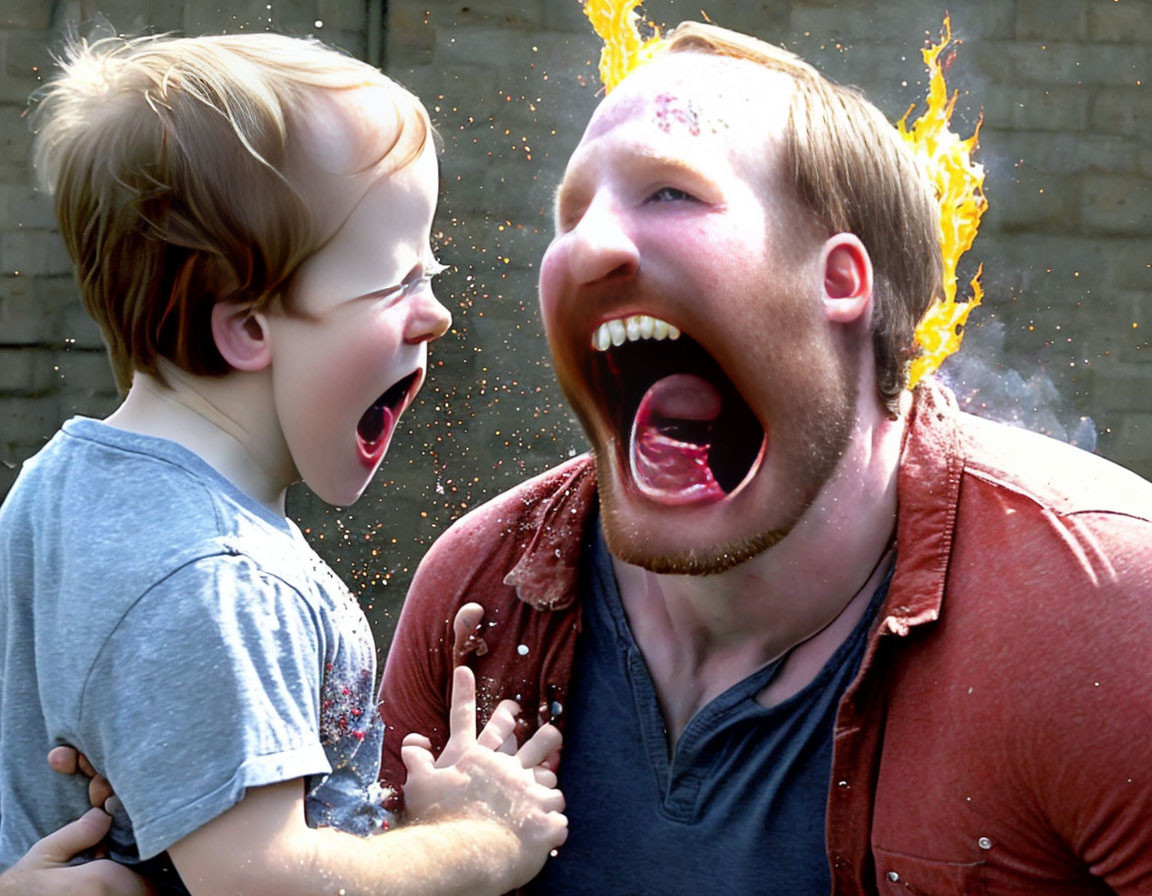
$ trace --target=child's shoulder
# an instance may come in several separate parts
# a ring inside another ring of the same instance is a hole
[[[62,558],[100,559],[124,571],[138,567],[160,573],[192,557],[249,553],[263,557],[295,557],[303,540],[295,526],[250,498],[195,454],[172,441],[122,430],[94,419],[70,419],[39,453],[27,461],[5,503],[2,526],[10,536],[56,545]]]

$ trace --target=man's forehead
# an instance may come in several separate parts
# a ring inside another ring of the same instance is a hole
[[[693,136],[721,135],[748,125],[783,124],[794,83],[789,76],[747,60],[695,52],[680,52],[668,54],[635,70],[598,107],[584,135],[585,142],[623,124],[643,121],[666,133]]]
[[[636,160],[644,159],[668,167],[686,166],[714,172],[717,166],[744,165],[748,171],[763,169],[776,156],[771,150],[785,127],[794,84],[790,76],[747,60],[693,52],[668,54],[634,71],[601,103],[570,159],[559,193],[560,198],[578,188],[600,165],[601,151],[609,145],[614,154],[624,153]]]

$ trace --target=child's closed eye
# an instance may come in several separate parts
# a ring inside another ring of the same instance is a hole
[[[391,303],[397,301],[419,288],[429,285],[433,278],[449,268],[433,258],[414,267],[401,282],[370,294],[369,299]]]

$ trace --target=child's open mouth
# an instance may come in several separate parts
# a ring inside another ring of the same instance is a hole
[[[362,462],[368,466],[376,466],[386,451],[397,421],[418,388],[420,376],[420,371],[414,371],[390,387],[364,412],[357,425],[358,446]]]

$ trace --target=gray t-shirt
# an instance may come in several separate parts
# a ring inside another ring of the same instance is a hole
[[[87,810],[86,780],[50,772],[44,756],[55,744],[75,744],[109,778],[124,806],[112,837],[148,859],[238,803],[247,788],[305,777],[308,821],[368,835],[388,821],[375,792],[383,729],[377,710],[375,649],[366,618],[355,599],[305,541],[295,525],[246,496],[194,454],[170,441],[128,433],[94,420],[76,417],[26,464],[0,511],[0,641],[3,647],[0,692],[0,867],[11,865],[35,840]]]

